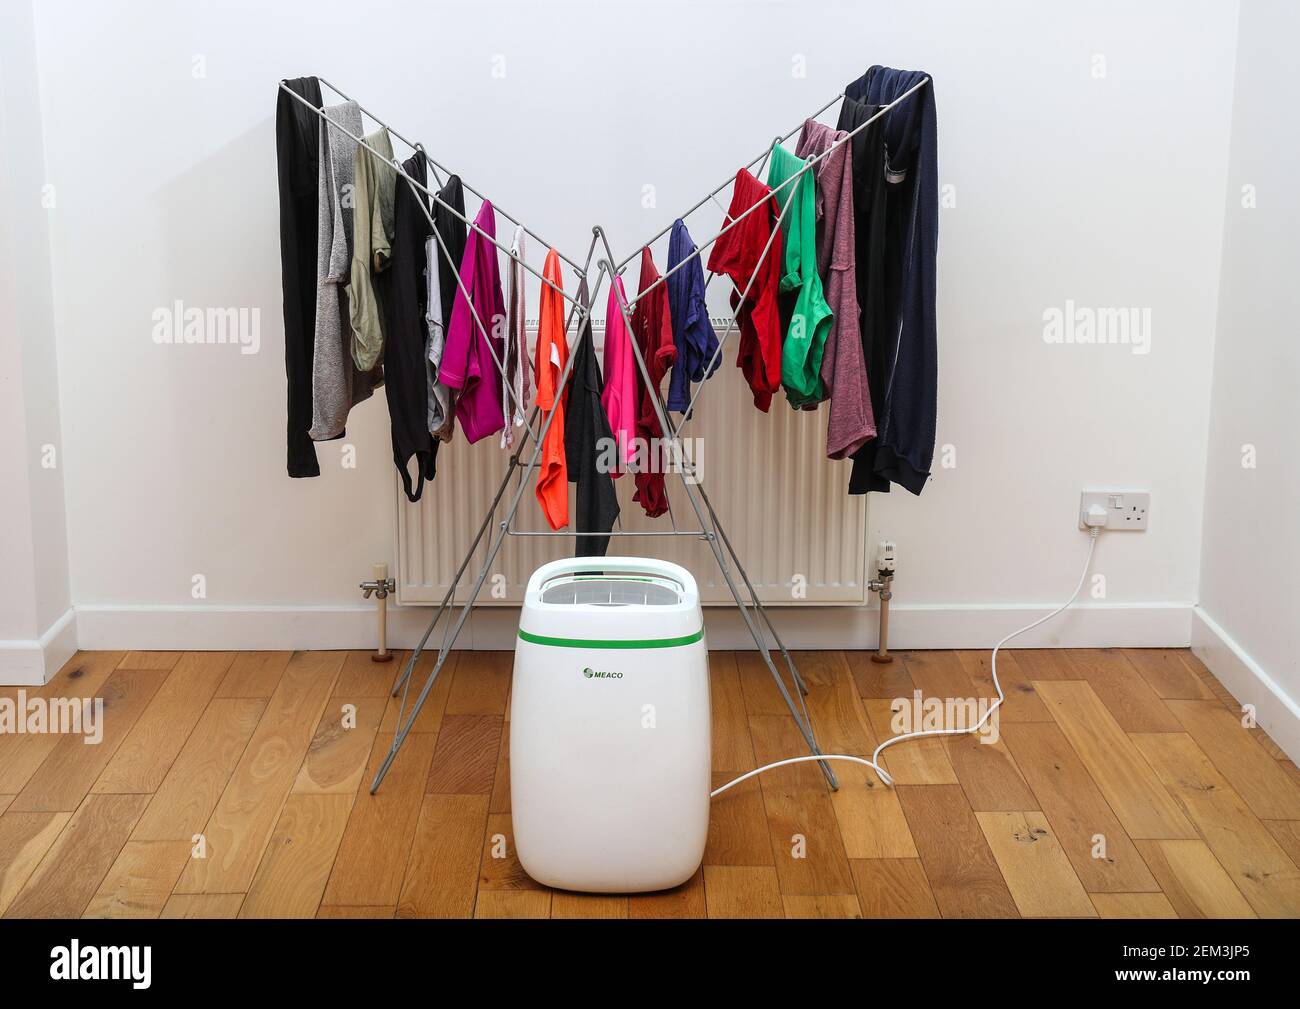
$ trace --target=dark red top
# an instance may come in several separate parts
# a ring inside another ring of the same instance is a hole
[[[663,468],[669,456],[664,445],[657,442],[664,434],[655,412],[650,389],[645,383],[638,368],[636,372],[637,404],[636,438],[643,444],[641,463],[634,477],[636,489],[632,500],[640,503],[648,517],[658,517],[668,510]],[[659,285],[635,303],[631,319],[633,334],[656,392],[661,392],[662,380],[676,359],[666,283]],[[642,250],[639,290],[644,291],[661,278],[648,247]]]

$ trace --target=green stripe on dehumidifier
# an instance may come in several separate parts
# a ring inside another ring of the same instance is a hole
[[[604,649],[647,649],[673,647],[691,644],[702,640],[705,632],[702,628],[692,634],[673,638],[643,639],[596,639],[553,637],[535,634],[520,629],[518,635],[519,639],[535,644],[559,647]]]

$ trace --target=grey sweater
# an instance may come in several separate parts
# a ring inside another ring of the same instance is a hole
[[[351,196],[357,143],[338,129],[325,124],[320,131],[317,290],[312,380],[312,425],[309,434],[313,440],[326,440],[342,435],[351,406],[373,395],[374,376],[356,370],[350,354],[352,331],[348,318],[345,287],[349,274],[353,217]],[[358,137],[362,131],[362,116],[354,101],[322,109],[327,119]]]

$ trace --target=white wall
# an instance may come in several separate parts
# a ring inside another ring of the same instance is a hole
[[[0,236],[0,667],[1,682],[39,683],[70,656],[76,645],[69,582],[62,446],[51,287],[48,212],[41,201],[47,198],[32,8],[28,1],[5,4],[0,13],[0,204],[6,209]]]
[[[1293,756],[1300,755],[1300,485],[1296,441],[1300,426],[1300,293],[1295,276],[1300,257],[1300,198],[1295,177],[1300,151],[1294,116],[1300,96],[1290,48],[1300,31],[1300,11],[1292,3],[1254,0],[1242,6],[1226,206],[1224,247],[1211,412],[1199,617],[1194,629],[1195,648],[1242,702],[1255,704],[1260,722]]]
[[[955,186],[956,206],[940,216],[940,444],[955,445],[957,468],[941,470],[919,501],[903,492],[872,498],[872,529],[899,542],[899,644],[985,643],[1015,624],[1013,611],[1055,603],[1072,585],[1086,545],[1074,522],[1083,485],[1143,487],[1154,494],[1151,532],[1105,540],[1097,553],[1107,584],[1106,610],[1069,616],[1043,640],[1185,642],[1197,586],[1206,435],[1236,21],[1234,3],[1095,4],[1075,10],[1036,3],[681,3],[362,4],[323,0],[293,18],[272,4],[54,3],[39,5],[37,33],[48,172],[60,190],[51,220],[74,598],[82,614],[82,645],[159,642],[159,606],[191,607],[191,576],[206,575],[208,607],[352,607],[372,559],[391,556],[393,490],[383,398],[364,404],[348,429],[360,465],[341,470],[337,444],[321,447],[322,478],[293,482],[284,475],[284,402],[274,130],[277,79],[315,72],[334,81],[572,255],[581,255],[598,220],[624,255],[875,61],[932,71],[937,85],[941,185]],[[260,307],[263,352],[243,357],[232,347],[160,347],[151,342],[151,312],[180,298],[188,305]],[[1138,357],[1126,347],[1047,346],[1043,311],[1066,303],[1151,309],[1152,353]],[[721,214],[690,222],[701,239]],[[656,186],[656,208],[641,207],[645,183]],[[871,633],[868,617],[847,617],[858,633]]]

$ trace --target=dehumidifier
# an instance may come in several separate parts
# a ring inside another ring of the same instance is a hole
[[[585,558],[563,559],[540,567],[528,582],[516,645],[509,733],[512,822],[518,859],[530,877],[551,887],[590,892],[642,892],[670,888],[690,879],[701,863],[707,838],[711,779],[710,701],[706,645],[698,589],[690,573],[678,565],[651,558]]]

